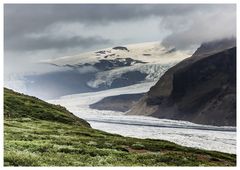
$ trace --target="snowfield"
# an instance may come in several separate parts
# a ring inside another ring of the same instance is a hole
[[[89,105],[99,101],[105,97],[123,94],[130,94],[147,92],[151,86],[153,86],[155,82],[149,82],[125,87],[96,92],[86,93],[64,96],[58,99],[49,101],[50,103],[62,105],[77,116],[86,120],[90,123],[93,128],[98,129],[112,133],[121,134],[119,135],[143,138],[163,139],[174,142],[181,145],[209,150],[213,150],[230,153],[236,153],[236,127],[222,127],[202,125],[192,123],[184,121],[176,121],[143,116],[127,116],[121,112],[98,110],[90,109]]]
[[[133,44],[127,45],[123,45],[129,50],[122,50],[110,48],[103,49],[84,53],[79,54],[71,56],[66,56],[59,58],[46,60],[42,62],[49,63],[61,66],[67,65],[88,64],[92,64],[96,63],[100,60],[102,59],[107,60],[112,60],[118,58],[130,58],[144,62],[151,63],[158,63],[165,64],[171,62],[175,62],[180,61],[186,58],[191,56],[191,52],[189,51],[177,50],[171,48],[167,48],[163,46],[160,42],[147,42],[143,43]]]

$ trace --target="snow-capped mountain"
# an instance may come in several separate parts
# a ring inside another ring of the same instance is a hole
[[[187,57],[186,51],[180,51],[173,48],[167,48],[160,44],[160,42],[149,42],[145,43],[133,44],[128,45],[113,47],[89,52],[75,55],[71,56],[65,56],[60,58],[48,60],[44,61],[50,63],[60,66],[68,66],[66,65],[76,66],[93,65],[97,63],[101,63],[101,61],[105,61],[113,64],[116,63],[115,67],[120,66],[120,62],[124,66],[134,65],[138,63],[157,63],[166,64],[170,62],[174,62],[179,61]],[[106,68],[107,70],[107,65]]]
[[[65,95],[85,92],[89,92],[102,90],[127,86],[140,83],[147,82],[157,81],[162,74],[168,69],[180,61],[190,56],[192,54],[188,51],[184,51],[173,48],[166,48],[159,42],[149,42],[147,43],[133,44],[129,45],[119,46],[83,53],[71,56],[66,56],[54,59],[42,61],[42,63],[53,65],[59,68],[60,71],[58,71],[40,75],[28,76],[27,79],[32,82],[28,88],[32,91],[40,91],[36,88],[41,87],[43,90],[46,86],[46,93],[36,94],[32,94],[39,97],[46,98],[53,98]],[[66,71],[63,71],[64,67]]]

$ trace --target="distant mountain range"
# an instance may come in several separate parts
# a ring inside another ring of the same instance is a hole
[[[236,126],[236,41],[233,37],[232,39],[226,39],[207,43],[203,43],[191,57],[186,59],[169,69],[160,79],[133,107],[127,114],[148,115],[160,118],[183,120],[190,121],[195,123],[204,124],[224,126]]]

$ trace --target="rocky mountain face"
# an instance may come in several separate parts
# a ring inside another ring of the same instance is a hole
[[[192,57],[184,60],[167,71],[153,87],[151,87],[150,91],[142,97],[139,101],[127,114],[149,115],[160,118],[191,121],[192,122],[201,124],[225,126],[236,126],[236,46],[234,38],[225,40],[202,44],[193,55]]]

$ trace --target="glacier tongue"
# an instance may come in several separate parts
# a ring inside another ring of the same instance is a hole
[[[126,87],[111,89],[103,91],[77,94],[73,95],[64,96],[59,99],[48,101],[55,104],[59,104],[65,107],[76,115],[88,121],[91,125],[94,128],[106,131],[112,133],[116,133],[124,136],[128,136],[141,138],[145,138],[162,139],[171,141],[184,146],[193,147],[210,150],[213,150],[230,153],[236,153],[236,127],[221,127],[201,125],[196,124],[184,121],[179,121],[169,120],[143,116],[127,116],[121,112],[98,110],[96,110],[89,108],[89,105],[94,103],[108,96],[118,95],[122,94],[126,94],[141,93],[149,91],[148,90],[155,82],[146,83],[138,84]]]

